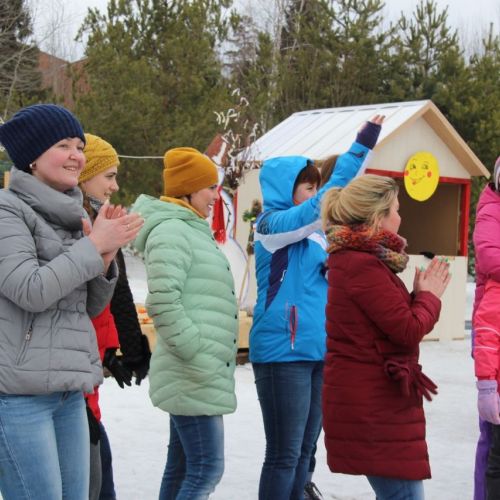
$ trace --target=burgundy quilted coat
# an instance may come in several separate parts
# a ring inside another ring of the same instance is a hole
[[[328,277],[329,285],[326,311],[327,351],[325,361],[323,395],[323,421],[328,462],[331,471],[350,474],[372,475],[415,480],[431,478],[425,434],[425,420],[422,397],[418,392],[416,381],[421,374],[418,362],[420,342],[438,320],[441,304],[439,299],[428,291],[410,295],[402,281],[380,260],[373,255],[359,251],[344,250],[330,255]],[[391,379],[389,367],[396,368]]]

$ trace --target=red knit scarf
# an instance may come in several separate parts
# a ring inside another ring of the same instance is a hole
[[[387,230],[382,230],[374,232],[373,228],[363,224],[349,226],[332,224],[327,227],[325,232],[329,245],[327,251],[331,253],[343,250],[353,250],[366,252],[374,255],[382,261],[393,271],[397,273],[403,271],[406,267],[409,257],[404,251],[406,244],[406,240],[400,236]]]

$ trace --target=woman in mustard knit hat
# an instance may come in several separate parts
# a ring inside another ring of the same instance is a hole
[[[146,306],[155,326],[158,341],[151,359],[150,382],[150,396],[154,405],[170,414],[170,435],[167,460],[160,491],[159,499],[194,500],[207,499],[220,481],[224,468],[224,442],[223,415],[234,412],[236,408],[234,373],[237,347],[238,313],[233,280],[228,261],[218,247],[206,219],[218,196],[218,176],[215,164],[204,155],[192,148],[176,148],[165,152],[163,173],[164,195],[159,200],[145,195],[139,197],[133,208],[145,218],[145,225],[134,242],[135,247],[144,254],[149,290]]]
[[[127,277],[124,258],[121,249],[116,254],[115,261],[118,265],[119,273],[113,297],[101,314],[92,320],[96,332],[99,351],[103,365],[114,377],[121,388],[131,385],[132,374],[135,373],[137,386],[147,374],[151,355],[147,339],[142,333]],[[86,164],[79,177],[79,184],[84,196],[84,206],[93,221],[103,203],[111,197],[119,188],[116,179],[120,162],[116,151],[113,146],[99,136],[85,133],[86,144],[84,150]],[[99,406],[98,387],[93,394],[87,396],[88,416],[91,433],[90,486],[89,500],[101,498],[108,500],[116,498],[114,486],[111,450],[106,432],[101,420],[101,414]],[[119,347],[122,354],[118,357],[116,352]]]

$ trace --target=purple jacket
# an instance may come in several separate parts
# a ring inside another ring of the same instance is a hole
[[[475,259],[476,281],[475,297],[473,310],[475,312],[483,296],[486,282],[490,278],[500,283],[500,194],[493,189],[491,184],[488,184],[481,194],[477,205],[475,226],[473,234],[473,239],[475,251]]]

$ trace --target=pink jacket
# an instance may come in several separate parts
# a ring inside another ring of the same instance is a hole
[[[484,286],[484,292],[481,300],[475,312],[473,319],[473,324],[475,332],[473,347],[473,352],[475,368],[475,374],[478,379],[486,379],[497,380],[500,386],[499,366],[500,356],[500,283],[493,280],[488,280]]]
[[[473,237],[475,252],[476,286],[474,305],[474,312],[477,308],[483,295],[486,281],[490,279],[500,282],[500,194],[493,190],[489,183],[484,189],[480,196],[477,206],[476,213],[476,220]]]

